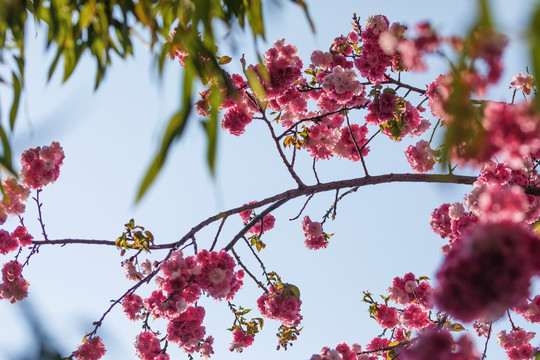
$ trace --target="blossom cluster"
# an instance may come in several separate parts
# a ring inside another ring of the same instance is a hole
[[[206,311],[203,307],[194,305],[203,292],[217,300],[231,300],[241,287],[244,274],[243,270],[234,271],[236,264],[232,257],[224,251],[216,252],[202,250],[195,256],[184,257],[181,251],[175,252],[161,264],[161,275],[156,278],[159,289],[152,292],[148,298],[144,299],[139,295],[131,293],[124,297],[122,304],[125,313],[130,320],[142,320],[146,314],[167,320],[167,340],[177,344],[188,354],[198,352],[202,355],[209,356],[212,352],[213,337],[205,337],[206,328],[202,325]],[[161,351],[160,344],[148,333],[142,333],[136,342],[137,354],[141,359],[165,359],[166,354]],[[132,262],[127,262],[128,277],[135,281],[140,281],[142,277]],[[152,266],[148,261],[142,264],[144,273],[152,273]]]
[[[505,349],[508,359],[512,360],[533,359],[538,348],[531,345],[530,342],[536,334],[532,332],[527,332],[519,328],[516,328],[508,333],[505,329],[498,334],[497,339],[498,344]]]
[[[286,294],[283,289],[276,290],[274,287],[272,290],[258,298],[257,302],[257,306],[260,312],[264,317],[280,321],[284,327],[293,327],[298,325],[303,318],[300,312],[300,307],[302,303],[300,299],[293,295]]]
[[[56,181],[59,175],[60,167],[63,163],[65,156],[62,148],[58,142],[52,142],[50,146],[31,148],[23,152],[21,159],[22,167],[20,174],[24,184],[33,189],[39,189],[46,185],[50,184]]]
[[[5,254],[17,250],[21,246],[28,246],[32,244],[33,236],[28,233],[26,227],[22,226],[18,226],[11,234],[5,230],[0,230],[0,253]]]
[[[59,168],[62,164],[64,157],[63,149],[58,142],[54,142],[49,146],[34,148],[24,151],[21,157],[22,168],[20,174],[22,180],[20,184],[14,177],[6,177],[1,184],[3,197],[0,203],[0,225],[5,223],[8,216],[21,216],[26,210],[25,204],[30,194],[30,188],[38,189],[55,181],[59,175]],[[13,303],[27,297],[28,291],[28,283],[22,276],[22,265],[16,260],[4,264],[2,272],[2,282],[0,286],[0,299],[6,299]],[[25,225],[19,225],[12,233],[0,228],[0,254],[4,255],[15,251],[19,248],[32,245],[33,236],[29,234]]]
[[[248,228],[247,234],[259,236],[270,230],[274,227],[275,223],[275,218],[272,214],[268,214],[263,217],[263,219],[249,229]],[[251,209],[238,213],[242,219],[244,225],[246,225],[256,216]],[[253,201],[248,204],[254,204],[255,202]]]
[[[302,222],[302,229],[304,233],[305,237],[304,245],[309,249],[314,250],[322,248],[326,248],[328,244],[327,235],[323,232],[322,228],[322,224],[319,222],[312,222],[309,216],[305,216]]]
[[[17,261],[11,261],[3,265],[2,272],[2,283],[0,283],[0,299],[5,299],[13,303],[21,300],[27,297],[28,293],[28,282],[23,278],[22,273],[22,265]]]

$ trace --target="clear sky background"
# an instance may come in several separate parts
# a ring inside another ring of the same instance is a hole
[[[178,240],[194,225],[216,213],[296,187],[276,153],[264,123],[253,122],[240,137],[220,132],[216,175],[213,179],[206,170],[204,134],[197,118],[192,120],[182,140],[175,146],[160,177],[141,203],[134,206],[135,191],[156,149],[165,123],[178,106],[182,70],[175,60],[168,63],[163,77],[158,78],[152,58],[142,42],[136,42],[134,60],[116,60],[99,91],[93,92],[94,64],[85,56],[71,80],[62,85],[58,75],[48,84],[45,77],[53,54],[44,52],[44,29],[29,29],[27,88],[13,143],[17,156],[25,149],[60,141],[67,155],[58,180],[42,192],[43,212],[49,239],[73,238],[114,240],[123,232],[123,225],[131,218],[153,232],[157,244]],[[334,347],[340,342],[365,344],[383,331],[367,314],[367,304],[361,302],[363,290],[384,295],[393,278],[409,272],[432,277],[442,260],[439,249],[443,242],[429,228],[429,214],[442,203],[458,201],[471,190],[468,186],[425,184],[388,184],[362,188],[339,203],[337,220],[325,224],[325,232],[335,234],[326,250],[310,251],[304,247],[300,221],[287,221],[298,214],[306,199],[293,200],[275,212],[276,227],[262,238],[268,245],[261,255],[268,269],[277,271],[285,282],[296,284],[301,290],[303,325],[301,336],[290,350],[275,352],[278,323],[268,320],[254,345],[239,355],[228,351],[233,316],[225,303],[203,298],[198,303],[208,309],[204,323],[208,334],[216,337],[214,359],[307,359],[324,346]],[[112,247],[70,245],[63,247],[43,246],[22,274],[30,282],[29,297],[24,303],[36,312],[46,333],[65,356],[70,354],[111,303],[129,288],[118,250]],[[313,49],[327,50],[335,37],[349,32],[353,12],[364,21],[370,15],[381,14],[410,27],[426,19],[443,35],[464,34],[475,13],[474,1],[417,1],[386,0],[382,1],[310,1],[309,8],[318,32],[313,34],[299,8],[286,4],[279,8],[266,2],[267,43],[259,45],[262,52],[275,40],[284,38],[297,46],[306,66]],[[510,79],[528,66],[528,53],[522,42],[534,1],[498,1],[492,1],[497,23],[512,41],[505,54],[506,67],[500,86],[489,95],[497,101],[511,98]],[[0,360],[12,360],[31,351],[33,337],[23,315],[24,307],[1,301],[0,306]],[[133,344],[141,324],[128,321],[119,306],[107,318],[99,333],[108,351],[104,359],[135,359]],[[385,136],[374,139],[366,162],[371,174],[412,172],[403,154],[405,147],[419,140],[407,138],[401,143],[393,143]],[[360,164],[338,159],[318,162],[318,174],[322,182],[364,176]],[[238,30],[220,45],[220,54],[233,56],[230,73],[240,71],[238,60],[243,52],[248,62],[256,62],[251,40]],[[314,197],[303,213],[318,222],[333,202],[334,192]],[[256,299],[262,294],[247,276],[244,286],[233,303],[256,310]],[[406,75],[402,78],[422,88],[446,69],[441,61],[432,61],[428,73]],[[239,216],[227,220],[218,245],[224,246],[242,228]],[[25,223],[35,237],[41,239],[35,204],[28,202]],[[298,157],[298,171],[307,183],[314,184],[310,158],[305,152]],[[197,235],[199,248],[208,247],[218,227],[212,226]],[[254,273],[261,274],[246,247],[239,246],[239,254]],[[490,359],[504,358],[493,338],[489,351]],[[142,288],[142,295],[149,294],[155,287],[154,283]],[[183,353],[172,351],[172,359],[188,358]],[[17,224],[11,220],[3,227],[11,232]],[[154,252],[149,259],[158,259],[166,253]],[[0,257],[2,264],[12,259],[12,254]],[[165,330],[159,319],[152,328]],[[7,93],[2,90],[2,105],[6,106]],[[352,116],[362,124],[361,112]]]

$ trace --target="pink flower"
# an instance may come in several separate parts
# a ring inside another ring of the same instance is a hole
[[[310,59],[313,65],[317,67],[323,68],[327,68],[332,62],[333,58],[332,54],[328,52],[323,52],[319,50],[315,50],[312,54]]]
[[[425,173],[428,171],[432,170],[434,165],[437,161],[438,151],[431,149],[429,142],[423,140],[419,140],[415,146],[408,146],[405,152],[408,161],[412,168],[415,173]]]
[[[219,300],[223,299],[232,300],[237,291],[241,288],[243,281],[242,281],[244,274],[243,270],[236,272],[234,270],[236,264],[233,258],[225,251],[215,252],[209,252],[206,250],[201,250],[197,255],[197,261],[200,267],[200,272],[195,276],[194,281],[201,289],[214,298]]]
[[[464,237],[453,245],[437,274],[438,286],[435,290],[434,301],[439,308],[459,320],[468,322],[476,320],[496,320],[509,308],[515,307],[528,297],[531,278],[540,268],[540,241],[538,237],[520,224],[504,222],[500,223],[483,223],[473,226]]]
[[[136,354],[140,359],[145,360],[155,360],[160,354],[162,349],[161,348],[160,341],[153,333],[149,331],[145,331],[138,335],[134,344],[136,349]],[[162,354],[165,355],[167,360],[169,358],[167,354]]]
[[[2,254],[6,254],[13,251],[17,250],[19,247],[19,242],[14,238],[8,232],[4,230],[0,230],[0,253]]]
[[[63,150],[58,142],[52,142],[50,146],[39,147],[29,149],[23,152],[21,159],[22,167],[20,174],[24,185],[34,189],[38,189],[56,181],[60,172],[59,167],[63,164],[64,154]]]
[[[262,220],[262,225],[260,220],[259,222],[258,222],[249,229],[247,233],[252,235],[256,235],[263,234],[267,231],[271,230],[274,227],[275,223],[275,218],[273,215],[269,214],[264,216]]]
[[[497,337],[497,341],[506,351],[508,359],[513,360],[520,360],[535,359],[535,352],[539,349],[532,346],[529,342],[534,338],[535,334],[534,332],[527,332],[519,328],[517,328],[508,333],[504,330],[499,333]]]
[[[13,303],[17,301],[21,301],[28,296],[28,284],[26,280],[22,277],[22,266],[19,262],[15,261],[11,261],[3,265],[2,272],[2,277],[3,283],[0,283],[0,299],[6,299]]]
[[[20,246],[28,246],[32,244],[33,236],[27,233],[27,231],[26,227],[20,226],[18,226],[11,235],[11,237],[12,237],[18,241]]]
[[[350,348],[344,341],[337,346],[335,350],[325,347],[321,350],[320,355],[313,355],[310,360],[364,360],[364,357],[357,357],[356,353],[361,352],[361,347],[357,344],[353,344]]]
[[[301,60],[298,56],[298,50],[293,44],[286,44],[284,39],[278,41],[274,42],[274,46],[265,53],[264,58],[268,72],[269,78],[268,82],[262,82],[265,86],[268,99],[272,99],[283,93],[289,88],[293,86],[295,81],[302,77],[302,68],[303,64]]]
[[[252,119],[245,110],[243,107],[235,106],[228,109],[223,118],[221,125],[224,130],[228,130],[232,134],[238,136],[245,132],[245,126],[251,123]]]
[[[525,219],[525,209],[527,205],[527,198],[522,187],[516,185],[503,187],[497,186],[485,186],[483,191],[478,198],[478,203],[480,215],[480,221],[503,222],[501,221],[520,222]]]
[[[517,313],[523,316],[524,319],[530,322],[535,323],[540,323],[540,295],[536,295],[530,302],[524,302],[519,305],[515,308],[513,310]]]
[[[366,125],[351,124],[351,126],[344,126],[341,131],[341,136],[334,149],[335,153],[342,158],[346,158],[352,161],[360,161],[360,156],[358,150],[361,150],[361,154],[365,157],[369,152],[369,147],[362,148],[367,142],[366,136],[368,132]]]
[[[357,79],[354,69],[345,69],[340,66],[335,66],[332,70],[323,80],[322,85],[323,88],[327,93],[329,97],[343,104],[352,99],[353,96],[362,94],[363,90],[363,86]]]
[[[406,307],[401,315],[401,322],[403,326],[411,330],[419,330],[429,326],[432,324],[429,320],[428,314],[423,311],[421,307],[415,304],[411,304]]]
[[[322,230],[322,225],[318,222],[312,222],[309,216],[305,216],[302,222],[302,229],[304,233],[305,237],[304,245],[309,249],[314,250],[322,248],[326,248],[328,244],[325,234]]]
[[[140,320],[140,313],[143,308],[143,298],[136,294],[132,293],[123,298],[122,305],[123,309],[127,316],[131,320]]]
[[[297,326],[302,319],[300,312],[301,300],[296,298],[295,296],[288,296],[282,295],[283,290],[275,291],[272,288],[272,292],[262,295],[257,301],[257,305],[260,312],[263,316],[269,318],[281,321],[282,325],[288,327]],[[274,293],[277,295],[270,297]]]
[[[101,340],[100,336],[96,336],[86,340],[73,354],[74,358],[78,360],[98,360],[104,355],[106,351],[104,345]]]
[[[431,360],[435,359],[442,360],[480,360],[480,356],[474,347],[469,336],[462,336],[455,344],[449,332],[445,330],[441,331],[434,330],[430,330],[421,334],[413,344],[400,352],[399,358],[405,360]]]
[[[187,353],[191,354],[200,350],[200,342],[203,338],[205,334],[205,327],[201,325],[205,315],[205,311],[203,307],[194,307],[190,306],[181,314],[176,318],[169,322],[167,328],[167,339],[172,342],[176,343]]]
[[[240,353],[242,352],[245,347],[247,347],[251,346],[255,338],[251,335],[249,335],[243,331],[238,329],[237,329],[233,331],[233,341],[229,350],[232,351],[236,351]]]
[[[8,215],[15,216],[23,214],[25,210],[24,202],[28,199],[30,192],[28,188],[18,183],[17,180],[11,177],[6,177],[2,183],[4,190],[4,196],[0,204],[0,224],[3,224],[6,220]]]
[[[389,307],[383,304],[377,306],[376,316],[376,320],[383,328],[388,329],[392,329],[399,325],[400,321],[398,315],[397,309],[393,307]]]
[[[512,77],[513,81],[511,83],[511,87],[513,87],[517,90],[521,90],[524,94],[529,95],[534,88],[535,90],[535,85],[533,76],[529,74],[524,74],[526,73],[522,72],[517,75]]]

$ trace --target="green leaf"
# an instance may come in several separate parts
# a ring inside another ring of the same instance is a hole
[[[292,2],[297,4],[298,5],[303,9],[307,20],[311,28],[311,30],[314,34],[316,32],[315,29],[315,27],[313,21],[310,16],[306,3],[302,0],[291,0]]]
[[[540,85],[539,81],[540,75],[540,3],[536,8],[532,17],[531,27],[529,33],[529,37],[531,53],[531,58],[534,76],[536,84],[536,88],[540,90]],[[540,111],[540,97],[536,95],[535,99],[535,103],[537,111]]]
[[[6,168],[15,178],[19,178],[12,166],[12,159],[11,148],[8,137],[7,136],[3,127],[3,126],[0,125],[0,139],[2,143],[3,149],[3,153],[1,158],[0,156],[0,164]]]
[[[166,130],[162,140],[160,149],[155,156],[147,172],[142,181],[137,194],[136,202],[140,201],[143,196],[155,180],[165,162],[169,150],[173,142],[179,138],[183,133],[189,117],[192,107],[192,101],[191,96],[193,87],[193,83],[196,77],[193,65],[190,61],[186,61],[183,83],[183,95],[182,108],[170,119]]]
[[[13,97],[14,95],[12,106],[10,112],[10,129],[13,131],[20,101],[21,87],[21,82],[18,76],[14,73],[12,73],[13,89]]]

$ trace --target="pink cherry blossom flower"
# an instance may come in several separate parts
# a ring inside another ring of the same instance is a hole
[[[392,307],[388,307],[387,305],[382,304],[377,306],[376,316],[375,320],[385,329],[392,329],[400,324],[398,313],[396,308]]]
[[[434,165],[437,161],[439,153],[431,148],[429,142],[423,140],[419,140],[415,146],[408,146],[405,152],[408,161],[412,168],[415,173],[425,173],[433,169]]]
[[[459,320],[468,322],[476,320],[496,320],[509,308],[515,307],[528,297],[531,278],[540,268],[540,239],[520,224],[509,222],[499,223],[481,223],[474,226],[460,241],[455,243],[445,259],[437,274],[438,285],[434,293],[434,301],[438,308]]]
[[[160,341],[153,333],[149,331],[145,331],[136,336],[136,340],[134,344],[136,349],[136,354],[140,359],[145,360],[155,360],[160,354],[162,350],[161,348]],[[169,358],[167,354],[164,354],[167,360]]]
[[[186,353],[191,354],[197,352],[202,348],[200,343],[205,334],[205,327],[201,325],[205,315],[205,311],[203,307],[194,307],[190,306],[181,314],[176,318],[170,321],[169,322],[167,328],[167,339],[179,345]]]
[[[534,78],[532,75],[522,72],[517,75],[512,77],[511,87],[508,88],[515,87],[513,88],[517,90],[521,90],[524,94],[529,95],[531,94],[531,91],[535,89],[535,85]]]
[[[201,290],[206,292],[210,296],[219,300],[223,299],[232,300],[237,291],[241,288],[243,281],[242,281],[244,274],[243,270],[236,272],[234,270],[236,263],[232,257],[226,251],[214,252],[209,252],[206,250],[201,250],[197,255],[197,261],[200,267],[200,273],[195,276],[194,283],[200,286]]]
[[[247,111],[243,107],[235,106],[228,109],[223,118],[221,125],[223,129],[229,131],[233,135],[239,136],[245,132],[245,128],[252,120]]]
[[[515,312],[519,314],[526,320],[533,323],[540,323],[540,295],[536,295],[530,302],[526,300],[513,309]]]
[[[20,246],[28,246],[32,244],[33,236],[29,234],[28,233],[26,227],[22,226],[18,226],[13,232],[11,235],[11,237],[17,240]]]
[[[302,319],[302,315],[300,315],[300,308],[302,301],[294,296],[288,296],[282,295],[283,289],[276,291],[272,290],[273,291],[263,295],[257,300],[257,305],[260,312],[264,317],[281,321],[282,325],[288,327],[297,326]],[[276,296],[270,297],[274,291],[275,292]]]
[[[302,222],[302,229],[304,233],[305,237],[304,245],[309,249],[314,250],[327,247],[328,242],[323,231],[322,230],[322,226],[320,222],[312,222],[309,216],[305,216]]]
[[[141,319],[140,313],[143,308],[143,299],[138,294],[130,293],[123,298],[122,305],[124,311],[129,319],[133,321]]]
[[[431,360],[435,359],[444,360],[480,360],[480,355],[476,350],[469,336],[467,335],[463,336],[456,342],[453,341],[452,337],[448,331],[429,330],[421,334],[413,344],[400,352],[399,358],[405,360]]]
[[[6,254],[13,251],[17,250],[19,247],[19,243],[16,238],[13,238],[10,234],[10,233],[4,230],[0,230],[0,253],[2,254]]]
[[[73,354],[74,358],[78,360],[97,360],[101,358],[106,352],[105,347],[101,340],[100,336],[95,336],[87,340],[81,345],[79,347]]]
[[[411,304],[406,307],[401,315],[400,319],[402,325],[410,330],[418,330],[423,329],[433,324],[429,320],[428,314],[418,305],[414,304]]]
[[[3,265],[2,272],[2,279],[3,283],[0,283],[0,299],[5,299],[13,303],[17,302],[22,300],[28,296],[28,284],[26,280],[22,277],[22,265],[17,261],[11,261]]]
[[[236,351],[240,353],[242,352],[244,348],[251,346],[255,338],[251,335],[249,335],[243,331],[238,329],[237,329],[233,331],[233,343],[232,341],[231,346],[229,349],[231,352]]]
[[[59,175],[60,171],[59,167],[63,164],[64,157],[64,153],[62,148],[58,142],[52,142],[50,146],[48,146],[33,148],[24,151],[21,157],[22,168],[20,174],[24,185],[34,189],[38,189],[56,181]]]

